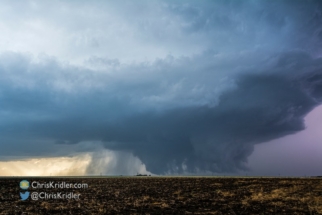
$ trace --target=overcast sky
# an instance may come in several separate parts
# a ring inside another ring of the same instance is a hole
[[[160,174],[196,174],[311,175],[322,174],[321,165],[322,150],[319,133],[322,120],[309,120],[321,116],[319,106],[322,100],[322,1],[309,0],[270,1],[266,0],[165,1],[17,1],[1,1],[0,10],[0,175],[24,175],[127,174],[145,173]]]

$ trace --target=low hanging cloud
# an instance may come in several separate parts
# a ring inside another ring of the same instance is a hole
[[[107,149],[131,153],[139,158],[146,166],[147,170],[156,173],[209,171],[214,172],[229,172],[247,168],[246,164],[248,156],[252,153],[254,145],[263,142],[297,132],[304,129],[303,117],[318,104],[322,98],[321,59],[314,59],[305,52],[294,51],[282,54],[268,71],[243,73],[235,76],[233,85],[218,96],[217,102],[205,104],[201,100],[197,100],[199,104],[191,103],[189,95],[183,101],[186,105],[171,107],[163,104],[164,108],[158,109],[146,102],[147,107],[134,100],[133,96],[125,97],[125,92],[133,93],[130,85],[128,91],[108,93],[108,89],[92,89],[82,93],[66,91],[60,88],[53,91],[54,85],[39,91],[37,85],[29,88],[12,87],[2,88],[2,102],[7,105],[2,108],[3,121],[1,127],[2,138],[10,138],[14,135],[15,139],[19,138],[51,140],[57,144],[76,144],[82,141],[102,141]],[[143,86],[139,83],[134,83],[134,89],[139,96],[142,90],[153,90],[158,91],[157,87]],[[78,71],[85,76],[88,71]],[[74,84],[83,84],[81,79]]]
[[[177,108],[160,113],[150,112],[136,115],[120,121],[118,125],[108,126],[103,139],[107,148],[118,150],[130,150],[142,160],[152,172],[165,172],[169,170],[182,172],[187,171],[194,172],[200,170],[208,170],[212,172],[228,172],[240,169],[247,169],[245,165],[248,157],[252,152],[254,144],[261,143],[303,130],[305,126],[303,120],[304,116],[316,106],[322,100],[321,91],[322,82],[321,75],[321,59],[311,59],[300,65],[294,65],[293,69],[299,66],[306,68],[316,64],[315,68],[304,76],[298,75],[280,74],[274,71],[267,74],[250,74],[240,76],[236,82],[236,88],[222,94],[217,105],[213,107],[205,105],[196,107],[189,107]],[[289,53],[280,59],[279,63],[281,67],[290,66],[280,62],[285,60],[292,59],[291,64],[297,64],[304,57],[309,57],[302,53]],[[277,72],[281,69],[285,72],[283,68],[274,68]],[[293,68],[289,68],[290,73]]]
[[[53,147],[79,145],[83,142],[99,141],[108,150],[112,150],[115,154],[94,153],[91,162],[86,168],[88,174],[97,173],[99,164],[99,172],[121,174],[125,172],[133,175],[133,170],[161,174],[169,173],[232,172],[247,169],[247,159],[253,151],[255,145],[306,129],[302,118],[322,102],[322,84],[321,35],[321,14],[315,8],[321,8],[320,2],[311,1],[311,4],[263,1],[259,2],[247,1],[238,3],[227,1],[205,2],[198,4],[191,2],[186,4],[163,2],[146,4],[159,15],[164,14],[163,20],[150,13],[133,17],[133,38],[127,42],[147,40],[146,44],[167,47],[175,53],[152,60],[130,62],[119,57],[109,58],[99,53],[75,55],[75,59],[84,59],[83,63],[68,63],[55,56],[43,54],[38,56],[14,51],[4,51],[0,56],[0,118],[0,130],[1,156],[8,155],[22,156],[47,155],[63,156],[76,150],[71,146],[67,151],[53,151]],[[119,12],[118,20],[125,27],[131,19],[120,10],[121,5],[113,4],[114,12]],[[123,8],[130,14],[139,14],[129,1]],[[102,38],[95,43],[98,47],[106,42],[107,38]],[[112,161],[103,160],[105,156],[115,160],[115,166]],[[82,151],[91,152],[96,150],[84,147]],[[156,24],[166,27],[162,33]],[[143,49],[148,53],[149,45]],[[197,52],[188,52],[196,48]]]

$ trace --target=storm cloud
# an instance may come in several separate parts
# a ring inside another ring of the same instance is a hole
[[[49,145],[76,145],[84,142],[99,141],[106,149],[118,152],[118,156],[128,156],[127,163],[135,156],[145,164],[147,170],[155,174],[197,172],[233,172],[247,169],[247,159],[252,153],[255,145],[303,130],[305,126],[303,118],[322,101],[322,61],[321,54],[322,10],[320,1],[250,1],[178,2],[162,1],[119,4],[115,3],[104,4],[98,1],[92,7],[94,11],[99,11],[97,20],[90,12],[88,22],[83,24],[94,32],[90,36],[77,25],[80,14],[75,12],[75,29],[70,27],[71,23],[57,25],[58,20],[50,16],[43,19],[74,37],[82,36],[74,47],[84,46],[82,53],[72,53],[66,50],[60,57],[55,51],[38,55],[7,49],[0,56],[0,139],[2,150],[0,155],[54,155]],[[112,16],[120,25],[119,31],[132,32],[132,36],[124,39],[122,32],[118,32],[134,56],[138,44],[144,44],[139,56],[132,58],[126,53],[126,47],[119,45],[120,51],[110,51],[110,58],[104,54],[108,45],[113,46],[117,40],[111,32],[116,25],[108,26],[104,37],[104,19]],[[81,12],[83,7],[74,3],[59,3],[66,7],[63,11],[75,6]],[[122,163],[122,170],[127,171],[128,167]],[[104,9],[112,12],[108,15],[103,14]],[[91,168],[98,162],[93,158]],[[139,7],[146,8],[144,12],[140,13]],[[65,56],[74,56],[66,61]],[[122,162],[122,158],[118,157],[117,162]],[[65,29],[73,29],[72,34]],[[25,149],[16,149],[24,145]]]

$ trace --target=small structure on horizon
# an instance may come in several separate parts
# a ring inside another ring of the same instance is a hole
[[[149,176],[146,174],[140,174],[138,172],[136,176]],[[151,175],[150,174],[150,176],[151,176]]]

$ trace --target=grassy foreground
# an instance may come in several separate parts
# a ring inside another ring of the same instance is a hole
[[[55,177],[49,178],[21,178],[0,178],[0,214],[120,214],[234,214],[232,215],[243,214],[306,214],[311,215],[322,214],[322,178],[250,178],[202,177],[111,177],[61,178]],[[33,200],[29,197],[26,201],[20,200],[19,192],[24,191],[19,187],[19,183],[22,179],[26,179],[31,183],[35,181],[42,183],[48,183],[52,181],[56,183],[87,183],[89,188],[73,189],[62,189],[58,188],[50,189],[41,188],[35,189],[29,187],[28,192],[65,193],[73,192],[80,195],[80,199],[45,199]]]

